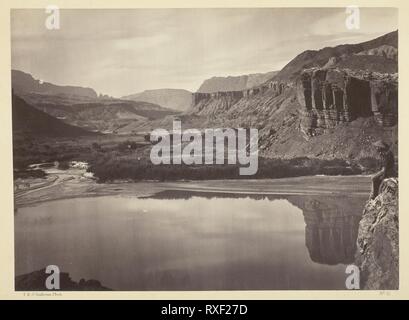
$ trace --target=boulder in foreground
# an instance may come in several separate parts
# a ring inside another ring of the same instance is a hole
[[[45,268],[41,270],[35,271],[27,274],[16,276],[15,281],[15,291],[50,291],[45,287],[46,279],[50,274],[47,274]],[[81,279],[78,283],[73,281],[70,277],[68,273],[62,272],[60,274],[60,291],[106,291],[111,289],[102,286],[100,282],[96,280],[87,280]]]
[[[379,195],[373,200],[369,200],[365,206],[363,216],[360,222],[357,243],[356,264],[360,269],[360,275],[361,289],[374,290],[397,290],[399,287],[399,233],[398,202],[398,179],[394,178],[384,179],[381,185]]]

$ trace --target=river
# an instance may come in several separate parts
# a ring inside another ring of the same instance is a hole
[[[99,280],[104,286],[117,290],[228,290],[345,289],[346,265],[353,263],[358,226],[365,200],[363,193],[311,194],[260,194],[232,193],[180,190],[165,190],[143,198],[129,195],[114,195],[94,197],[61,199],[19,208],[15,216],[15,270],[17,275],[39,270],[50,264],[56,265],[64,272],[68,272],[75,282],[82,278]]]

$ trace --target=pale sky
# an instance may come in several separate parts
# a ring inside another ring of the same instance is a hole
[[[12,68],[31,73],[35,78],[61,85],[76,85],[94,88],[97,92],[117,97],[149,89],[166,88],[178,88],[196,91],[204,80],[213,76],[230,76],[278,70],[304,50],[321,48],[341,44],[362,42],[395,30],[398,26],[398,11],[391,8],[360,8],[360,29],[351,31],[345,27],[345,8],[308,9],[281,9],[261,8],[257,9],[188,9],[60,10],[60,30],[48,30],[44,25],[48,15],[45,10],[35,9],[12,10],[11,16],[12,58]]]

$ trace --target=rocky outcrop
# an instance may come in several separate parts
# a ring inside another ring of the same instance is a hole
[[[397,120],[398,103],[397,98],[397,75],[381,74],[365,72],[353,72],[349,70],[335,68],[331,69],[317,68],[313,68],[304,71],[297,82],[297,97],[300,104],[303,108],[302,113],[303,118],[301,122],[301,128],[307,136],[312,136],[323,133],[328,129],[333,128],[340,124],[350,122],[360,117],[369,117],[373,116],[378,123],[383,126],[392,126],[396,124]]]
[[[209,93],[197,92],[193,94],[193,108],[195,108],[196,106],[196,110],[202,110],[203,107],[197,107],[199,103],[204,101],[207,102],[212,99],[214,100],[221,99],[228,99],[229,106],[230,105],[243,98],[248,98],[259,94],[263,94],[267,92],[270,95],[274,97],[279,95],[283,93],[286,88],[289,87],[289,84],[282,82],[274,81],[272,80],[259,86],[244,90],[238,91],[221,91],[213,92]]]
[[[45,272],[45,268],[41,270],[35,271],[27,274],[16,276],[15,281],[15,291],[49,291],[45,286],[46,280],[49,275]],[[70,277],[68,273],[60,272],[60,291],[106,291],[111,289],[102,286],[100,282],[96,280],[87,280],[81,279],[78,283],[73,281]]]
[[[362,52],[357,53],[357,55],[369,55],[380,56],[393,60],[398,61],[398,50],[396,47],[389,45],[381,45],[381,46],[374,48],[362,51]]]
[[[371,90],[371,103],[372,111],[377,122],[381,125],[386,126],[391,126],[397,123],[398,106],[398,96],[397,83],[389,81],[378,80],[374,80],[370,82]]]
[[[378,290],[391,290],[399,288],[399,229],[398,206],[398,182],[396,178],[391,178],[383,181],[380,188],[380,194],[373,200],[369,200],[365,207],[362,219],[360,222],[357,243],[357,249],[355,263],[360,269],[360,273],[361,289]]]
[[[244,96],[242,91],[230,91],[228,92],[221,92],[205,93],[201,93],[197,92],[193,94],[193,103],[191,112],[199,113],[203,111],[208,114],[214,112],[221,111],[225,111],[229,110],[231,106],[238,102]],[[214,110],[215,106],[217,110]]]
[[[194,93],[193,98],[193,107],[197,105],[202,101],[207,101],[213,99],[218,100],[216,99],[220,99],[227,103],[226,104],[230,105],[243,97],[243,92],[241,91],[231,91],[229,92],[224,92],[204,93],[200,93],[198,92]],[[198,110],[201,110],[200,106]]]
[[[203,93],[221,92],[238,91],[243,91],[247,89],[261,85],[271,78],[273,78],[277,71],[272,71],[272,72],[252,74],[246,75],[237,76],[219,77],[213,77],[204,81],[197,91]]]

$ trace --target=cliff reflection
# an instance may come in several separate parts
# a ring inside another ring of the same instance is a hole
[[[348,264],[353,262],[356,249],[356,241],[358,233],[358,229],[362,209],[358,212],[354,212],[350,210],[351,206],[347,204],[348,200],[346,202],[332,199],[319,200],[315,199],[306,199],[302,207],[304,218],[306,224],[305,231],[305,243],[312,261],[322,264],[327,264],[331,265],[340,264]]]
[[[263,199],[267,198],[271,200],[282,199],[286,199],[292,204],[302,210],[305,223],[305,243],[312,261],[321,264],[333,265],[340,264],[349,264],[353,262],[356,249],[356,241],[358,233],[358,229],[365,201],[365,198],[360,196],[342,195],[318,195],[314,196],[308,195],[276,195],[220,193],[193,192],[175,191],[165,191],[152,196],[152,198],[169,199],[188,199],[194,196],[210,198],[240,198]]]

